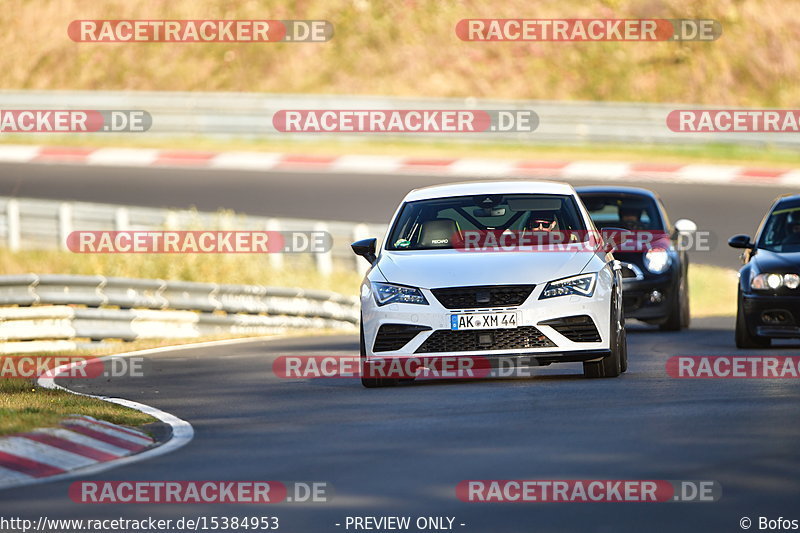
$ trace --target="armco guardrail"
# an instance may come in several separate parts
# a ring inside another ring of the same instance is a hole
[[[368,237],[382,237],[386,230],[385,226],[347,222],[243,216],[225,212],[213,213],[188,210],[174,210],[105,204],[0,197],[0,244],[14,251],[22,249],[48,249],[65,248],[67,237],[71,231],[188,230],[204,229],[290,231],[325,231],[331,234],[333,246],[329,252],[312,254],[314,266],[323,274],[330,273],[337,264],[343,268],[364,271],[369,265],[353,254],[349,246],[351,242]],[[279,269],[289,257],[296,259],[309,254],[289,254],[269,253],[264,260]]]
[[[172,281],[88,276],[27,274],[23,275],[0,276],[0,353],[25,352],[64,348],[63,341],[99,341],[107,339],[133,340],[147,338],[188,338],[224,334],[265,334],[298,328],[354,328],[359,319],[357,299],[326,291],[243,285],[225,285]]]
[[[303,140],[325,138],[388,138],[389,133],[320,133],[290,134],[279,132],[272,126],[272,116],[281,109],[469,109],[534,110],[540,118],[539,127],[533,133],[499,132],[473,133],[429,133],[403,134],[409,136],[466,141],[532,143],[587,143],[598,142],[691,144],[698,143],[771,144],[797,146],[800,142],[800,136],[792,133],[675,133],[666,128],[666,116],[674,109],[702,109],[711,107],[692,104],[660,104],[526,100],[497,100],[466,98],[410,98],[369,96],[236,93],[169,92],[50,91],[0,91],[0,106],[4,109],[139,109],[149,111],[154,122],[148,133],[124,134],[141,136],[156,135],[179,137],[200,136],[222,138],[238,137],[249,138],[280,136],[284,138]]]

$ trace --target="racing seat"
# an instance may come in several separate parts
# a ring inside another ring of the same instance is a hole
[[[460,240],[460,230],[457,223],[453,220],[449,219],[433,219],[423,223],[421,227],[418,243],[420,248],[452,248],[454,245],[454,240]]]

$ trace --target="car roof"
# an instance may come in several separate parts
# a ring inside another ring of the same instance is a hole
[[[653,191],[647,189],[635,187],[619,186],[585,186],[581,187],[577,187],[576,192],[580,195],[585,194],[632,195],[648,196],[654,199],[658,199],[658,195]]]
[[[474,181],[453,183],[429,186],[413,190],[406,195],[404,202],[423,200],[427,199],[488,194],[543,194],[574,195],[575,191],[571,185],[561,182],[538,180],[489,180],[485,181]]]
[[[792,193],[783,195],[776,199],[775,205],[777,206],[786,203],[792,203],[800,201],[800,194],[790,194]]]

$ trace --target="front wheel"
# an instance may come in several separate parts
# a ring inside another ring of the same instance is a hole
[[[737,310],[735,332],[735,341],[737,348],[743,349],[762,348],[769,347],[771,343],[771,338],[752,335],[748,329],[744,312],[742,298],[740,289],[737,305]]]
[[[624,320],[621,307],[618,303],[618,300],[615,294],[611,308],[611,322],[610,327],[611,335],[610,342],[611,354],[602,360],[595,362],[583,362],[583,369],[584,376],[588,378],[602,378],[617,377],[627,370],[627,337],[624,325]]]
[[[678,289],[671,299],[669,309],[669,314],[665,322],[660,325],[660,329],[664,331],[677,331],[689,327],[690,321],[689,296],[688,293],[688,281],[686,278],[686,273],[682,273],[681,278],[679,282]]]

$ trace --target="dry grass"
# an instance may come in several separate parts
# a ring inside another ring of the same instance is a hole
[[[706,265],[691,264],[689,268],[689,281],[691,312],[693,318],[716,316],[736,316],[736,301],[738,277],[736,271],[724,268]]]
[[[0,44],[4,52],[0,58],[0,87],[12,89],[163,90],[331,93],[621,101],[687,102],[750,106],[795,106],[800,99],[800,57],[796,53],[800,27],[800,14],[794,0],[600,0],[596,2],[561,0],[486,2],[471,0],[436,2],[373,0],[155,0],[148,2],[74,0],[5,0],[0,17]],[[326,44],[181,44],[159,43],[127,44],[79,44],[68,40],[67,25],[74,19],[127,19],[131,18],[221,19],[327,19],[335,25],[335,37]],[[603,43],[473,43],[459,41],[453,28],[459,19],[484,18],[715,18],[723,24],[723,36],[715,42]]]
[[[337,270],[329,277],[318,274],[309,259],[294,258],[289,268],[277,269],[271,267],[266,256],[255,254],[79,254],[66,251],[42,250],[27,250],[16,252],[0,249],[0,272],[7,274],[18,274],[32,272],[39,274],[51,274],[102,275],[112,277],[124,277],[222,283],[229,284],[250,284],[331,290],[348,295],[356,295],[362,278],[357,272]]]

